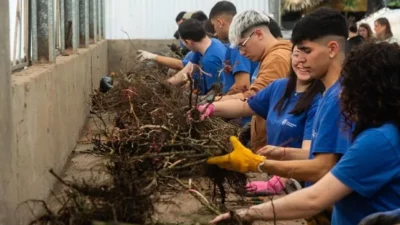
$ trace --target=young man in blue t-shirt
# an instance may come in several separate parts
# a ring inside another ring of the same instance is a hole
[[[182,43],[190,50],[194,52],[187,65],[174,76],[167,80],[171,85],[181,85],[187,83],[189,79],[193,79],[194,89],[197,90],[200,95],[205,95],[211,90],[214,83],[221,82],[218,76],[223,68],[223,64],[226,48],[219,40],[209,38],[206,34],[206,32],[200,22],[194,19],[189,19],[181,23],[178,29]]]
[[[222,74],[223,78],[223,94],[235,94],[244,91],[248,90],[250,86],[251,75],[254,71],[258,65],[258,62],[253,62],[244,56],[240,54],[238,47],[230,48],[229,45],[229,28],[232,22],[233,17],[235,16],[237,12],[234,4],[228,1],[220,1],[211,9],[209,17],[214,27],[217,36],[222,42],[226,43],[228,48],[225,56],[224,65],[224,70]]]
[[[272,153],[280,152],[279,158],[284,157],[286,161],[265,160],[255,155],[249,155],[244,160],[235,153],[229,158],[229,162],[224,162],[225,157],[210,158],[209,163],[216,164],[227,169],[243,171],[243,167],[246,165],[251,168],[264,172],[284,177],[293,178],[300,181],[308,181],[308,184],[316,182],[328,173],[336,164],[349,147],[350,139],[349,132],[342,129],[344,125],[341,115],[339,96],[341,87],[338,81],[340,76],[342,66],[345,56],[345,43],[348,35],[346,21],[339,11],[323,8],[313,12],[300,20],[296,25],[292,34],[292,42],[297,46],[300,51],[300,55],[299,60],[312,78],[319,79],[322,81],[326,89],[316,113],[314,121],[311,143],[311,147],[309,152],[291,148],[283,148],[275,146],[266,146],[270,149],[262,149],[261,152],[265,153],[267,157],[272,158]],[[277,219],[280,219],[280,215],[285,215],[292,210],[290,207],[291,202],[281,201],[279,207],[275,207]],[[256,210],[263,210],[264,220],[274,213],[269,209],[273,206],[269,203],[264,205],[259,206]],[[216,222],[222,219],[226,219],[228,215],[224,215],[215,219]]]
[[[367,43],[352,51],[343,66],[343,73],[340,81],[342,86],[340,96],[342,109],[346,119],[347,128],[352,130],[352,144],[334,168],[316,183],[311,186],[270,203],[259,205],[238,213],[243,218],[250,221],[259,220],[289,219],[302,218],[313,215],[330,205],[335,204],[332,216],[332,225],[351,225],[398,224],[400,200],[400,101],[392,96],[400,96],[400,60],[400,48],[398,44],[381,43],[377,44]],[[217,218],[214,222],[228,218],[228,213]],[[241,154],[250,157],[249,151],[242,150]],[[254,169],[254,164],[246,166]],[[263,160],[258,156],[253,159]]]

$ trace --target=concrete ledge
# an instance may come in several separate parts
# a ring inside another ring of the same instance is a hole
[[[136,64],[135,60],[137,55],[136,52],[138,50],[145,50],[153,53],[168,52],[169,50],[167,45],[169,45],[173,43],[178,44],[179,42],[173,39],[169,40],[147,40],[135,39],[133,40],[108,40],[108,57],[109,69],[114,72],[119,73],[121,69],[123,72],[127,72],[131,70]]]
[[[107,41],[104,40],[86,49],[79,49],[77,55],[63,56],[57,57],[55,64],[41,64],[35,65],[21,72],[12,75],[12,91],[15,139],[13,155],[14,175],[16,179],[14,193],[17,197],[17,204],[29,199],[45,199],[48,195],[55,182],[54,178],[47,172],[51,168],[60,173],[76,143],[89,113],[89,95],[93,89],[98,87],[100,79],[108,73]],[[30,215],[24,210],[18,210],[17,214],[20,224],[27,224]]]

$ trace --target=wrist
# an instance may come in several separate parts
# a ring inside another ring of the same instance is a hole
[[[154,61],[158,61],[157,60],[158,55],[154,54],[152,54],[150,58],[150,60]]]

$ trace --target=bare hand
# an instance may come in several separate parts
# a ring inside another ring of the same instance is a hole
[[[283,149],[284,148],[275,146],[269,145],[267,145],[257,151],[257,155],[258,154],[265,156],[270,159],[278,160],[282,160],[283,154]]]
[[[238,219],[243,222],[251,223],[254,221],[248,213],[249,209],[240,209],[242,210],[237,210],[235,215],[234,216],[238,217],[233,219]],[[210,220],[210,224],[216,224],[222,221],[232,219],[231,217],[231,213],[226,213],[218,216],[211,221]]]

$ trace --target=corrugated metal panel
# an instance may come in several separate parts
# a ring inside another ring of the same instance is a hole
[[[177,26],[175,20],[176,15],[181,11],[190,11],[203,10],[208,16],[210,9],[220,0],[105,0],[105,37],[108,39],[128,39],[126,32],[131,39],[172,39]],[[238,12],[239,12],[249,9],[257,9],[268,13],[268,0],[230,0],[236,5]]]

